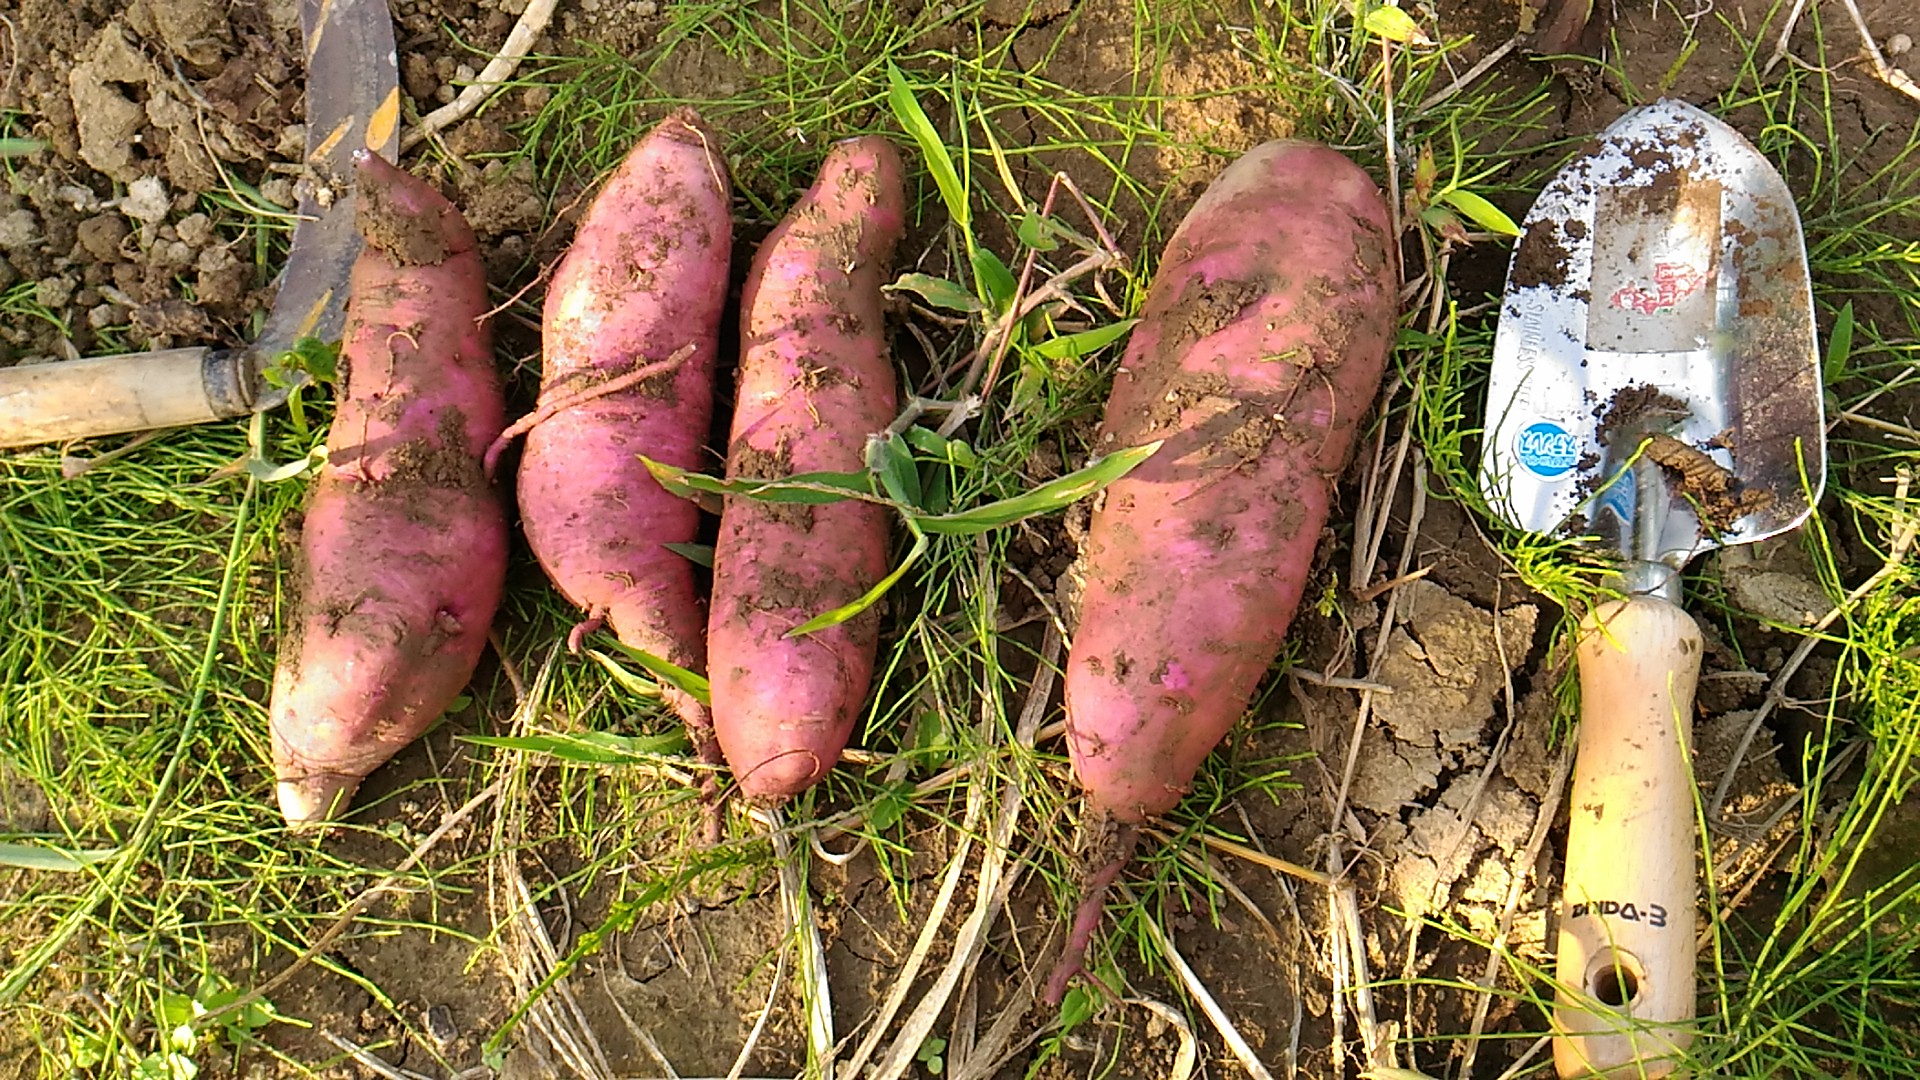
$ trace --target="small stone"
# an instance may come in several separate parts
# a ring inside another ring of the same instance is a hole
[[[130,184],[126,195],[120,201],[120,211],[134,220],[149,224],[156,223],[165,218],[171,209],[171,197],[165,181],[156,176],[142,176]]]
[[[293,160],[299,160],[304,156],[306,140],[306,126],[303,122],[286,125],[281,131],[275,147],[276,155]]]
[[[441,104],[451,103],[457,95],[455,88],[449,84],[443,84],[434,92],[434,99]]]
[[[85,213],[91,212],[100,206],[100,200],[97,194],[89,188],[79,185],[62,185],[55,189],[55,195],[62,202],[72,206],[76,212]]]
[[[97,331],[124,324],[127,318],[125,309],[115,303],[103,302],[89,309],[87,319],[89,327]]]
[[[439,84],[439,80],[430,61],[423,55],[414,51],[406,56],[401,65],[401,80],[408,95],[417,101],[425,100],[434,94]]]
[[[469,83],[477,78],[477,71],[469,65],[463,63],[457,66],[452,80],[459,83]],[[582,0],[583,4],[588,0]]]
[[[264,180],[258,187],[263,198],[281,208],[291,209],[298,203],[294,183],[290,180],[277,176]]]
[[[39,238],[39,224],[32,210],[21,207],[0,217],[0,249],[11,251],[28,246]]]
[[[102,213],[81,221],[77,228],[78,241],[90,257],[98,262],[105,263],[112,262],[120,258],[120,246],[130,231],[125,219],[118,214]]]
[[[63,308],[69,304],[78,285],[78,280],[71,276],[62,275],[42,279],[36,283],[35,294],[35,301],[39,306],[52,310]]]
[[[444,1051],[460,1034],[449,1005],[437,1004],[425,1010],[422,1019],[422,1024],[428,1034]]]
[[[154,266],[170,269],[179,269],[193,264],[196,256],[195,250],[183,241],[176,240],[156,243],[151,249],[151,261]]]
[[[528,4],[528,0],[501,0],[500,9],[507,14],[517,17],[523,14]]]
[[[205,213],[194,213],[180,220],[175,227],[178,238],[192,247],[204,247],[213,240],[214,232],[210,218]]]
[[[1913,38],[1905,33],[1896,33],[1887,39],[1886,52],[1892,56],[1902,56],[1913,48]]]

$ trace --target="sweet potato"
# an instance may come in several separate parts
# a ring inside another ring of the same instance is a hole
[[[728,172],[712,137],[692,109],[679,109],[667,117],[637,145],[595,198],[550,282],[543,309],[543,387],[517,475],[522,526],[535,556],[561,592],[588,615],[572,640],[604,618],[622,642],[699,673],[705,666],[705,611],[696,592],[693,564],[665,545],[695,541],[700,519],[696,506],[663,490],[640,461],[642,456],[695,471],[706,466],[720,321],[727,294],[731,236]],[[707,708],[685,694],[668,689],[668,702],[685,721],[703,759],[717,761]]]
[[[415,738],[448,707],[473,675],[504,586],[508,531],[500,497],[483,476],[481,454],[502,429],[504,408],[489,341],[485,271],[472,233],[456,209],[429,185],[364,151],[356,159],[359,227],[367,243],[352,271],[339,367],[339,401],[322,466],[306,507],[293,573],[298,605],[280,648],[269,712],[280,809],[292,825],[324,821],[343,809],[362,778]]]
[[[870,137],[841,142],[830,151],[813,186],[758,251],[743,294],[739,383],[727,457],[727,475],[778,479],[797,472],[861,470],[866,437],[885,429],[896,414],[896,386],[883,327],[881,283],[904,224],[903,167],[895,149],[882,138]],[[878,616],[871,610],[835,627],[793,639],[785,635],[816,615],[849,603],[871,589],[886,573],[889,523],[885,508],[853,500],[825,505],[781,504],[730,495],[724,506],[714,560],[714,598],[708,636],[714,721],[724,755],[747,798],[764,803],[781,801],[820,780],[840,757],[869,688],[877,642]]]
[[[1075,776],[1086,791],[1086,824],[1098,864],[1069,951],[1048,990],[1057,1001],[1097,918],[1100,893],[1132,849],[1135,825],[1176,805],[1204,759],[1240,716],[1279,649],[1302,595],[1338,479],[1378,389],[1396,326],[1397,294],[1387,210],[1375,184],[1359,167],[1328,147],[1278,140],[1255,148],[1227,168],[1198,200],[1169,241],[1109,397],[1098,445],[1112,450],[1165,439],[1157,454],[1107,489],[1089,524],[1084,597],[1064,676],[1069,748]]]

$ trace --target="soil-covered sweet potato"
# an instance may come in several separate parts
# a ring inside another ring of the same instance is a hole
[[[1303,142],[1276,141],[1254,148],[1227,168],[1198,200],[1168,243],[1108,401],[1098,446],[1113,450],[1164,439],[1159,452],[1107,489],[1091,520],[1086,549],[1086,587],[1065,674],[1068,741],[1075,776],[1087,793],[1087,832],[1105,843],[1093,881],[1102,887],[1131,849],[1135,825],[1176,805],[1204,759],[1240,716],[1280,648],[1308,579],[1334,491],[1379,385],[1396,328],[1397,296],[1387,209],[1367,173],[1331,148]],[[1056,998],[1079,961],[1072,952],[1049,989]],[[1096,916],[1100,888],[1088,890]],[[1090,925],[1076,927],[1076,947]]]
[[[885,139],[870,137],[843,142],[831,149],[812,188],[761,246],[750,272],[742,301],[742,357],[728,452],[728,476],[779,479],[793,473],[862,470],[867,436],[885,430],[896,414],[896,384],[883,327],[881,284],[904,225],[903,169],[897,153]],[[886,574],[890,518],[884,507],[853,500],[823,505],[775,503],[734,496],[726,499],[714,561],[714,596],[708,637],[713,714],[720,745],[743,793],[756,802],[778,802],[818,782],[839,759],[869,688],[877,643],[878,615],[872,609],[840,625],[796,638],[787,636],[797,625],[861,597]]]
[[[666,117],[635,147],[593,200],[549,285],[544,307],[542,389],[520,463],[517,488],[523,530],[538,561],[561,592],[587,613],[587,627],[605,619],[622,642],[699,673],[705,668],[705,610],[696,592],[693,564],[666,545],[697,540],[699,509],[662,489],[641,461],[642,456],[685,469],[706,468],[720,322],[727,294],[731,233],[728,172],[710,132],[689,108]],[[668,700],[686,722],[703,757],[715,760],[707,709],[691,697],[669,688]]]
[[[269,710],[280,809],[293,825],[323,821],[342,811],[361,779],[422,733],[458,696],[474,672],[504,586],[507,552],[506,520],[500,497],[483,475],[481,454],[502,429],[504,411],[486,320],[486,277],[473,234],[456,209],[433,188],[368,152],[356,158],[359,225],[367,243],[352,272],[339,366],[339,401],[322,466],[305,509],[293,574],[298,601],[280,648]]]

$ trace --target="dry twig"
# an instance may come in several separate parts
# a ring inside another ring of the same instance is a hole
[[[1266,1069],[1225,1011],[1179,952],[1163,928],[1153,919],[1142,920],[1142,926],[1178,977],[1182,985],[1213,1024],[1222,1041],[1245,1071],[1256,1080],[1273,1080],[1272,1074]],[[1137,901],[1125,883],[1116,883],[1115,887],[1129,904]]]
[[[1854,0],[1840,0],[1846,8],[1863,43],[1863,48],[1875,74],[1882,82],[1916,101],[1920,101],[1920,83],[1905,71],[1888,63],[1867,26]]]
[[[530,0],[499,51],[489,61],[474,82],[463,88],[454,101],[442,106],[423,117],[417,127],[409,130],[402,139],[402,150],[410,149],[423,140],[466,118],[480,107],[484,100],[511,76],[550,20],[557,5],[557,0]]]

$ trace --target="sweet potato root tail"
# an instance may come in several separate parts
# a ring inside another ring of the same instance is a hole
[[[294,779],[281,779],[276,786],[278,804],[289,826],[296,829],[308,829],[326,824],[348,805],[360,783],[360,778],[336,773],[315,773]]]
[[[569,632],[567,640],[568,653],[578,656],[584,645],[586,637],[602,628],[606,620],[606,607],[598,606],[589,611],[587,617],[572,627]]]
[[[1106,834],[1090,845],[1093,859],[1104,859],[1092,866],[1083,884],[1080,903],[1077,907],[1064,950],[1048,979],[1042,999],[1047,1007],[1056,1008],[1062,1003],[1073,978],[1086,974],[1084,965],[1086,952],[1101,921],[1107,892],[1132,857],[1138,840],[1138,827],[1132,824],[1118,824],[1107,821],[1097,821],[1089,827],[1091,831]]]

